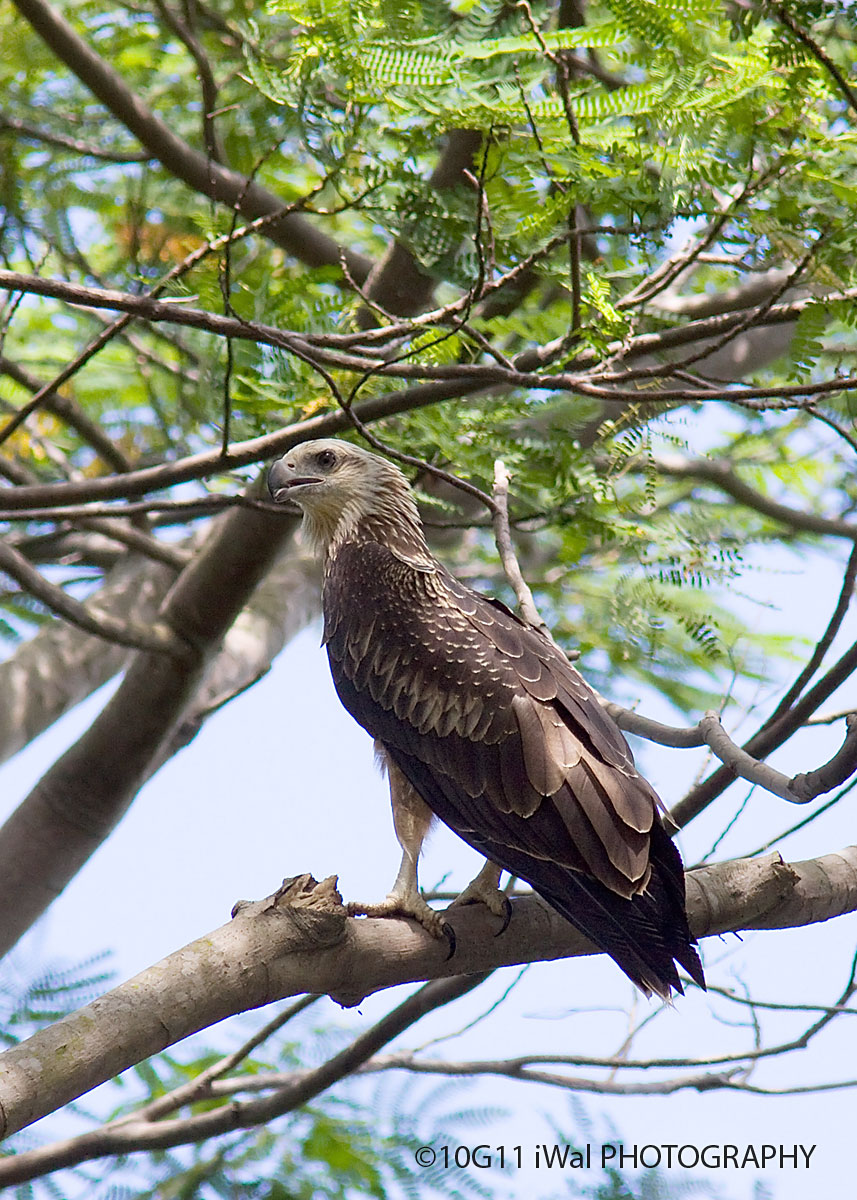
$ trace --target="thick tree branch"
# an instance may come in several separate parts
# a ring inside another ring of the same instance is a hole
[[[289,541],[230,628],[219,651],[208,668],[188,707],[149,769],[151,775],[170,757],[193,740],[209,716],[258,681],[269,669],[274,658],[294,636],[318,615],[320,607],[319,565],[315,557]]]
[[[0,1161],[0,1183],[16,1183],[99,1157],[186,1144],[210,1136],[211,1122],[203,1117],[201,1130],[199,1115],[165,1121],[156,1119],[159,1115],[214,1094],[216,1072],[226,1069],[237,1056],[232,1054],[194,1080],[143,1109],[89,1133]],[[428,1014],[481,986],[489,972],[434,980],[427,983],[317,1069],[296,1072],[282,1079],[276,1091],[261,1101],[234,1107],[231,1114],[220,1108],[220,1122],[226,1115],[228,1128],[251,1127],[294,1111],[361,1067],[381,1047]],[[317,997],[308,997],[300,1003],[303,1007]],[[277,1018],[270,1026],[279,1026],[283,1021]],[[289,1018],[297,1004],[286,1013]]]
[[[309,990],[328,994],[341,1003],[356,1004],[367,994],[402,983],[484,972],[504,965],[593,953],[594,947],[537,898],[514,900],[511,924],[500,937],[492,937],[491,917],[478,906],[455,909],[448,917],[456,927],[458,950],[450,962],[446,948],[408,921],[346,918],[331,880],[319,886],[307,875],[286,882],[275,898],[238,907],[235,920],[184,948],[83,1009],[0,1056],[0,1127],[6,1136],[81,1095],[145,1057],[229,1015]],[[732,930],[794,927],[857,910],[857,846],[819,859],[786,866],[778,855],[705,868],[688,874],[688,909],[693,932],[702,937]],[[272,1118],[280,1111],[278,1099],[267,1098],[208,1112],[199,1138]],[[168,1122],[157,1145],[172,1146]],[[73,1045],[75,1053],[59,1052]]]
[[[148,153],[168,171],[197,191],[252,218],[276,214],[283,208],[282,201],[262,186],[211,160],[209,156],[196,151],[179,137],[130,90],[117,72],[82,39],[65,19],[43,0],[14,0],[15,5],[41,38],[78,78],[138,140]],[[310,266],[338,266],[343,255],[353,279],[363,283],[372,267],[371,260],[338,244],[314,227],[309,220],[297,214],[287,214],[272,222],[267,231],[270,239]]]

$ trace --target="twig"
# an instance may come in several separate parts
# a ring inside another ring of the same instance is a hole
[[[193,59],[197,69],[200,86],[202,105],[202,128],[203,140],[208,156],[213,162],[225,164],[225,156],[217,132],[214,120],[217,108],[218,89],[210,62],[201,43],[189,25],[174,12],[164,0],[155,0],[156,8],[164,21],[183,43]]]
[[[218,203],[232,205],[245,187],[245,178],[197,151],[174,132],[169,125],[148,108],[112,66],[94,51],[65,18],[44,0],[14,0],[15,5],[36,32],[79,79],[167,170],[192,188]],[[270,239],[311,266],[336,265],[339,257],[339,245],[296,212],[274,220],[269,231]],[[281,199],[257,183],[246,194],[241,210],[252,218],[281,213]],[[347,249],[352,276],[361,280],[367,277],[373,262],[358,253]]]
[[[372,433],[350,405],[342,405],[349,420],[368,444],[381,453],[417,470],[424,472],[475,499],[486,506],[493,515],[494,509],[494,500],[476,486],[427,461],[398,450],[386,444]]]
[[[494,464],[494,477],[492,517],[496,544],[504,572],[516,596],[521,616],[527,624],[537,629],[553,643],[553,637],[549,628],[540,615],[531,591],[522,574],[514,549],[509,526],[508,495],[510,476],[502,460],[497,459]]]
[[[843,710],[812,717],[803,723],[806,726],[821,725],[828,725],[847,717],[857,714],[857,710],[850,708]]]
[[[166,654],[183,659],[190,651],[190,647],[183,642],[164,624],[157,622],[144,626],[121,620],[91,605],[84,605],[70,596],[59,587],[48,582],[20,553],[7,543],[0,542],[0,569],[16,581],[28,593],[55,613],[86,632],[113,642],[136,649]]]
[[[28,371],[0,353],[0,372],[6,375],[31,393],[42,396],[41,402],[45,409],[62,420],[79,434],[112,469],[122,472],[129,470],[132,464],[104,433],[100,426],[89,417],[78,403],[58,390],[52,385],[46,387]]]
[[[748,852],[746,857],[754,857],[762,854],[778,845],[788,837],[804,828],[832,808],[857,787],[857,777],[851,781],[834,796],[807,816],[776,835],[765,843]]]
[[[849,85],[841,71],[816,41],[795,20],[784,4],[774,4],[773,9],[779,19],[799,42],[805,45],[810,52],[824,68],[832,78],[854,114],[857,115],[857,95]]]
[[[135,316],[134,310],[129,310],[108,325],[73,359],[63,368],[53,380],[39,388],[29,402],[21,408],[0,432],[0,446],[31,415],[48,399],[58,394],[58,389],[74,375],[112,340],[126,329]],[[228,235],[213,239],[191,252],[148,290],[142,300],[156,300],[170,284],[181,278],[210,254],[270,225],[275,222],[306,207],[312,195],[320,190],[321,185],[298,201],[282,206],[276,213],[266,214],[238,230],[233,227]],[[238,195],[236,203],[240,203],[244,192]]]
[[[35,126],[4,114],[0,114],[0,130],[7,130],[22,138],[38,141],[64,149],[78,155],[104,161],[113,164],[133,164],[151,162],[154,156],[146,152],[127,151],[127,152],[106,150],[101,146]]]
[[[74,523],[102,517],[120,519],[133,516],[160,513],[176,518],[174,523],[181,523],[194,517],[206,517],[230,507],[244,507],[274,514],[283,514],[283,504],[275,505],[269,501],[253,499],[244,493],[229,495],[209,495],[190,500],[151,500],[110,505],[87,504],[17,510],[0,510],[0,522],[37,522],[46,521]],[[14,470],[16,465],[0,460],[0,471],[8,467],[16,476],[10,481],[22,484],[30,484],[29,476]],[[0,501],[5,494],[0,490]],[[169,524],[164,520],[156,524]]]

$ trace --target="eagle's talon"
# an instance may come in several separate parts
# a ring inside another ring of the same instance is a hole
[[[497,930],[494,936],[499,938],[507,929],[511,921],[513,911],[511,901],[505,893],[502,893],[504,902],[503,907],[503,922],[499,930]]]
[[[508,927],[512,916],[512,907],[508,896],[499,886],[501,869],[487,859],[481,870],[452,903],[451,907],[477,903],[481,903],[494,915],[502,919],[502,925],[494,936],[501,936]]]
[[[349,916],[362,916],[383,918],[398,917],[410,918],[416,921],[436,940],[445,939],[453,945],[449,957],[454,952],[455,935],[441,914],[431,908],[420,894],[398,895],[392,892],[385,900],[372,904],[362,904],[358,902],[350,902],[344,906]]]
[[[449,948],[445,961],[450,961],[456,952],[457,942],[457,938],[453,927],[447,922],[443,920],[442,927],[442,933],[448,944]]]

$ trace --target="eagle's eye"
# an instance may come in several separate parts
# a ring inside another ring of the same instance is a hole
[[[325,449],[318,452],[315,457],[318,466],[324,469],[329,469],[335,465],[337,457],[334,451],[330,449]]]

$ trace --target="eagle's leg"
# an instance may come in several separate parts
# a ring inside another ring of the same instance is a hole
[[[349,914],[378,917],[389,916],[406,916],[415,919],[436,939],[446,938],[450,944],[450,956],[454,948],[454,935],[442,914],[432,909],[424,899],[419,889],[417,864],[422,843],[433,821],[433,814],[402,773],[387,757],[380,745],[376,743],[376,749],[388,772],[395,831],[403,852],[400,867],[392,889],[383,902],[372,904],[349,903],[346,907]]]
[[[503,920],[503,924],[498,934],[505,931],[511,918],[511,903],[506,893],[499,888],[499,881],[503,869],[487,859],[478,873],[453,902],[453,906],[477,902],[484,904],[489,911]]]

